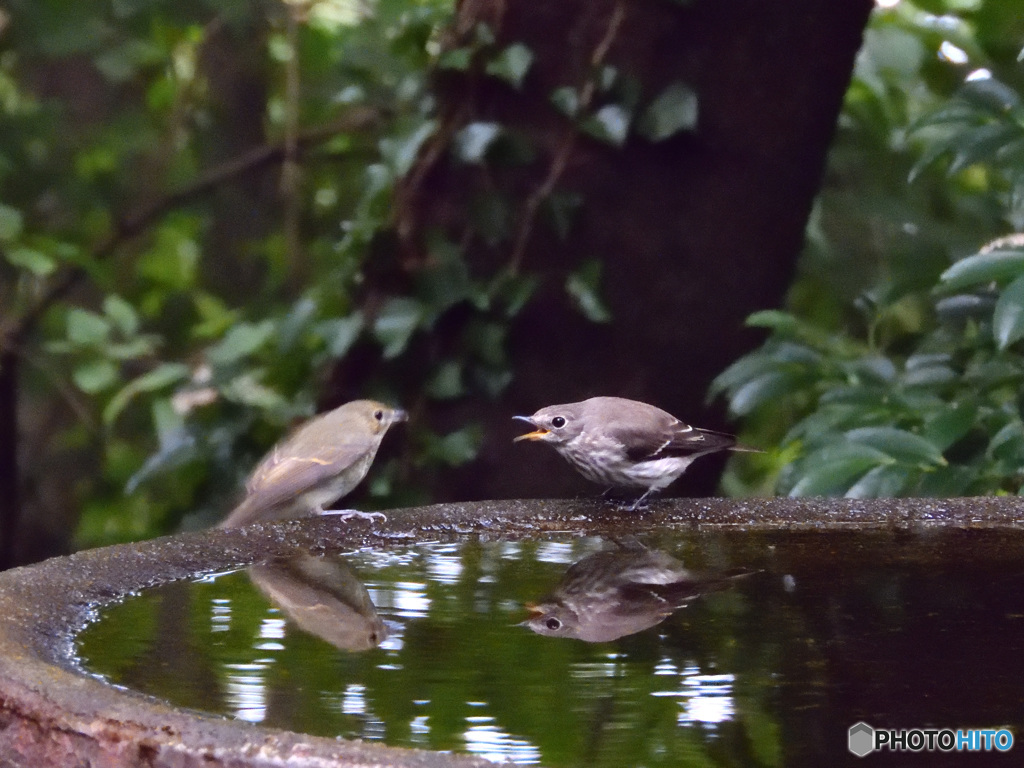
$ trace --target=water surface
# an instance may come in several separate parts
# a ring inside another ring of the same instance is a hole
[[[519,542],[424,543],[401,549],[279,562],[148,590],[109,609],[78,638],[80,663],[110,681],[186,707],[307,733],[477,754],[497,760],[554,766],[814,766],[846,761],[846,729],[859,720],[886,727],[1008,727],[1017,734],[1024,718],[1024,561],[999,531],[940,531],[929,533],[687,533],[618,542],[571,537]],[[864,760],[889,765],[913,758],[923,765],[1013,763],[1013,756],[904,755],[899,762],[877,753]],[[531,618],[548,621],[554,604],[559,631],[600,641],[538,634],[522,623]],[[681,562],[691,573],[672,571]]]

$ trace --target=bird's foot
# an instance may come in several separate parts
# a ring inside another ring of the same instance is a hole
[[[649,489],[638,498],[629,506],[627,511],[632,512],[643,511],[649,508],[648,498],[652,493],[654,489]]]
[[[330,510],[324,510],[320,509],[318,514],[323,515],[339,516],[341,520],[346,521],[352,518],[358,518],[367,520],[371,522],[379,518],[382,522],[386,522],[387,518],[385,514],[380,512],[364,512],[352,509]]]
[[[654,490],[649,490],[633,501],[627,496],[622,495],[621,489],[613,487],[606,490],[600,497],[603,501],[619,511],[625,511],[630,512],[643,511],[649,508],[649,498],[652,494]]]

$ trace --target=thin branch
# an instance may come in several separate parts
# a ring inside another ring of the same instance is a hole
[[[106,259],[122,244],[140,233],[162,216],[238,176],[284,159],[286,150],[284,142],[254,148],[238,157],[210,169],[188,185],[149,204],[120,220],[110,235],[93,249],[89,256],[94,262]],[[5,327],[0,327],[0,353],[17,350],[50,306],[61,299],[87,274],[81,267],[68,267],[51,280],[34,301],[20,316],[8,320]],[[378,109],[366,108],[353,111],[334,123],[305,132],[298,137],[298,145],[301,150],[324,142],[341,133],[364,129],[376,123],[382,115]]]
[[[579,133],[575,124],[570,121],[562,141],[553,157],[547,174],[540,186],[529,196],[524,205],[524,210],[509,259],[509,267],[512,272],[519,272],[538,212],[544,201],[549,198],[563,175],[571,158]],[[605,34],[596,47],[591,57],[590,68],[592,73],[604,62],[614,41],[618,34],[625,16],[625,4],[620,1],[615,5]],[[588,108],[592,100],[596,88],[593,75],[581,87],[578,111],[582,112]]]

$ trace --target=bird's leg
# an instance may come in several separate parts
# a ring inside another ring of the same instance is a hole
[[[633,512],[646,507],[644,503],[646,499],[656,490],[652,487],[647,489],[632,505],[628,507],[628,511]]]
[[[387,521],[386,514],[379,512],[364,512],[352,509],[326,510],[319,506],[315,508],[316,514],[323,516],[339,516],[341,520],[346,521],[354,517],[367,520],[371,522],[378,518],[383,522]]]

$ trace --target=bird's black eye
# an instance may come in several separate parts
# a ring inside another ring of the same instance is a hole
[[[562,627],[562,622],[556,618],[552,617],[545,620],[545,625],[548,629],[552,631],[556,631]]]
[[[373,417],[378,421],[382,421],[384,417],[384,411],[379,409],[374,412]]]
[[[557,429],[563,428],[566,424],[566,419],[561,416],[555,416],[551,421],[552,426]]]

